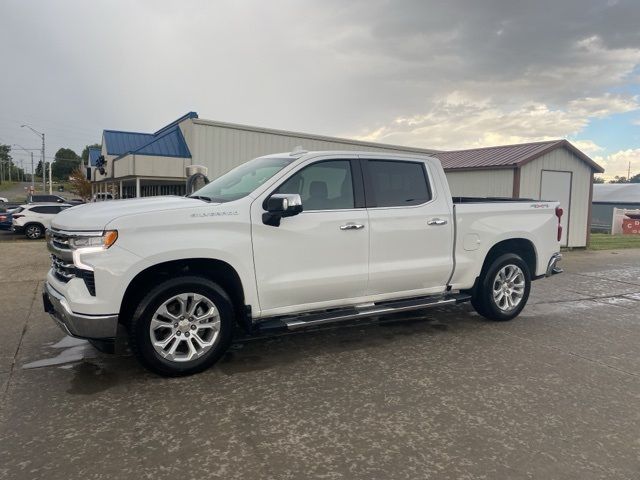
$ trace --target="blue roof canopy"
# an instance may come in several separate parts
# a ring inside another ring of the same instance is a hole
[[[190,118],[198,118],[197,112],[190,112],[154,133],[129,132],[112,130],[104,130],[103,134],[107,152],[107,154],[120,157],[131,153],[144,155],[191,158],[191,154],[179,126],[179,123]]]
[[[103,135],[108,155],[119,155],[136,150],[136,149],[152,140],[154,138],[153,134],[108,130],[104,130]]]

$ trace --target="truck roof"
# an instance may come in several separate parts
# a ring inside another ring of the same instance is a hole
[[[301,151],[295,150],[290,152],[284,152],[260,156],[260,158],[284,158],[288,157],[293,158],[312,157],[328,155],[356,155],[389,157],[388,160],[400,159],[404,158],[421,159],[427,158],[439,161],[437,157],[429,154],[389,152],[379,151],[338,150]]]

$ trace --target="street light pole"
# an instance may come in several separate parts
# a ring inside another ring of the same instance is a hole
[[[21,128],[26,127],[37,135],[41,137],[42,141],[42,150],[41,152],[42,162],[43,190],[44,194],[46,190],[46,172],[45,149],[45,134],[38,131],[33,128],[27,124],[23,124],[25,125],[21,125]],[[49,175],[49,179],[50,195],[52,192],[52,185],[51,181],[52,177],[51,171],[51,167],[50,165]]]

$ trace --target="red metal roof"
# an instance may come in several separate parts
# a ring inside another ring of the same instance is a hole
[[[566,148],[587,164],[596,172],[602,173],[604,169],[566,140],[549,141],[490,147],[465,150],[440,152],[431,154],[440,160],[444,170],[488,168],[512,168],[520,166],[557,148]]]

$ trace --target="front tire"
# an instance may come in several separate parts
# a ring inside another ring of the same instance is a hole
[[[508,253],[495,258],[480,278],[472,299],[472,304],[477,312],[485,318],[496,321],[508,321],[518,316],[526,304],[530,293],[531,283],[530,271],[527,264],[519,255]]]
[[[210,367],[224,354],[231,342],[234,318],[233,305],[228,295],[219,285],[205,278],[196,276],[184,276],[165,281],[153,289],[141,300],[131,321],[129,332],[131,349],[143,366],[156,373],[165,376],[185,376],[200,372]]]

